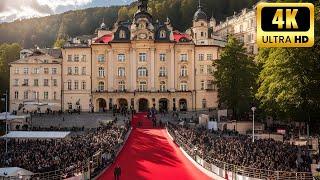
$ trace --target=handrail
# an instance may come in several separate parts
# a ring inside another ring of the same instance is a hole
[[[170,129],[170,126],[168,126],[168,131],[172,137],[173,137],[175,142],[185,150],[199,165],[206,164],[210,166],[210,167],[208,167],[204,166],[205,170],[206,169],[214,173],[212,169],[211,168],[212,166],[234,173],[232,174],[240,175],[252,178],[265,179],[288,180],[294,179],[305,180],[312,180],[313,178],[312,173],[310,172],[297,172],[279,171],[275,171],[263,169],[252,168],[228,163],[215,159],[211,157],[205,157],[207,158],[214,163],[209,163],[204,160],[198,152],[194,150],[195,146],[188,142],[188,140],[182,136],[176,131],[174,129]],[[202,164],[197,161],[197,157],[201,159],[203,163]],[[221,175],[224,177],[225,179],[225,175]]]

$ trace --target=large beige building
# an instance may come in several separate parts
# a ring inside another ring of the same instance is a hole
[[[70,87],[68,91],[64,90],[64,104],[70,104],[63,109],[76,106],[76,101],[84,110],[92,106],[94,111],[104,111],[115,107],[127,107],[132,106],[135,110],[142,111],[152,107],[161,110],[193,110],[217,107],[217,92],[213,83],[214,79],[212,75],[213,68],[211,63],[219,57],[219,53],[224,44],[221,40],[213,37],[211,25],[201,7],[197,11],[194,16],[194,22],[189,34],[181,33],[173,30],[169,19],[165,22],[154,21],[152,17],[147,11],[147,0],[140,0],[138,10],[135,14],[132,21],[128,22],[117,22],[113,28],[109,29],[103,24],[97,29],[96,36],[89,41],[68,42],[63,50],[63,81],[82,81],[86,82],[88,89],[92,83],[91,93],[80,92],[79,88],[75,88],[75,84],[68,85],[64,85],[65,88]],[[81,74],[77,76],[68,76],[69,71],[76,66],[80,69],[86,65],[88,74],[92,69],[91,78]],[[83,63],[81,60],[74,62],[74,56],[79,57],[86,56],[89,61]],[[70,98],[66,100],[66,93],[70,93]]]
[[[24,111],[35,111],[39,109],[43,112],[48,108],[52,110],[61,110],[61,65],[62,59],[59,50],[50,50],[50,52],[45,52],[36,50],[34,51],[28,51],[29,53],[27,56],[23,56],[20,60],[10,63],[10,111],[17,111],[19,110]]]

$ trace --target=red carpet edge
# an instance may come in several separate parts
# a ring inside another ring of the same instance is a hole
[[[185,157],[198,169],[203,173],[207,175],[209,177],[216,180],[225,180],[225,179],[206,169],[200,165],[184,151],[184,149],[177,144],[175,142],[175,144],[180,147],[179,148]],[[174,142],[174,139],[173,138],[168,131],[166,127],[166,131],[169,138]]]

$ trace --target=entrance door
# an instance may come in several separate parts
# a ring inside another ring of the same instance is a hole
[[[162,112],[167,112],[168,110],[168,100],[164,98],[162,99],[160,99],[159,102],[159,111]]]
[[[105,112],[106,108],[106,104],[107,104],[105,100],[101,98],[96,101],[98,101],[99,111],[100,112]]]
[[[180,111],[187,111],[187,100],[185,99],[180,99],[179,101],[179,105]]]
[[[140,99],[139,102],[139,112],[144,112],[148,111],[149,107],[149,103],[147,99]]]

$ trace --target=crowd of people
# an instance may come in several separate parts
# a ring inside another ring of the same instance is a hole
[[[232,133],[212,132],[204,129],[170,124],[169,127],[169,131],[175,138],[179,138],[184,144],[187,144],[193,148],[194,152],[206,161],[206,162],[216,164],[213,162],[217,160],[219,161],[244,167],[248,167],[254,169],[260,169],[276,171],[305,172],[310,172],[311,170],[310,164],[313,162],[309,154],[307,147],[304,146],[300,147],[280,142],[270,139],[260,139],[253,142],[251,137],[243,135],[239,135],[236,133]]]
[[[59,140],[10,140],[8,144],[8,153],[5,158],[1,158],[0,163],[0,167],[20,167],[36,173],[40,173],[58,170],[64,170],[72,168],[80,168],[87,159],[99,151],[104,153],[104,157],[114,158],[117,150],[124,139],[129,129],[129,122],[124,126],[119,126],[113,123],[109,124],[79,135],[74,136]],[[0,157],[5,157],[5,142],[0,140]]]

